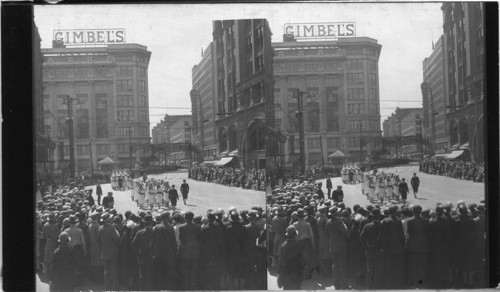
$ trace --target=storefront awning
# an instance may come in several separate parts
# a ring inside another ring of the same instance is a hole
[[[238,149],[236,149],[232,151],[227,155],[230,156],[238,156]]]
[[[460,156],[464,154],[465,151],[463,150],[454,150],[456,151],[451,151],[453,152],[445,156],[445,159],[450,160],[456,159],[460,157]]]
[[[460,145],[460,149],[469,149],[469,142],[468,142],[464,143],[465,144]]]
[[[349,155],[344,154],[342,151],[338,150],[328,156],[330,158],[344,158],[348,156]]]
[[[215,164],[214,162],[214,166],[224,166],[230,163],[232,163],[235,158],[234,156],[232,157],[225,157],[221,158],[221,160],[216,162]]]

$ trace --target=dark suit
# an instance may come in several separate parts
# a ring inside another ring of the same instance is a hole
[[[172,188],[168,191],[169,195],[170,202],[174,208],[177,204],[177,200],[179,199],[179,196],[177,190]]]
[[[327,178],[326,183],[326,187],[328,191],[327,196],[328,194],[328,199],[331,199],[331,192],[332,188],[333,188],[331,179],[329,178]]]
[[[470,218],[466,215],[460,215],[454,223],[453,228],[453,241],[452,245],[454,245],[456,249],[457,256],[456,261],[457,259],[456,265],[459,270],[464,271],[472,271],[474,267],[474,263],[475,259],[474,257],[478,247],[477,238],[477,231],[475,222]]]
[[[284,290],[301,290],[302,274],[303,268],[305,263],[302,245],[294,239],[289,238],[283,243],[279,252],[279,258],[280,258],[278,270],[279,276],[279,280],[283,285]]]
[[[333,218],[328,220],[325,227],[327,235],[329,239],[329,251],[332,258],[333,270],[334,283],[335,289],[347,289],[347,270],[348,272],[347,263],[347,240],[348,230],[346,225],[341,219]]]
[[[200,236],[200,264],[201,268],[199,277],[202,284],[199,288],[205,290],[220,290],[220,277],[222,273],[224,264],[223,257],[225,250],[224,243],[224,231],[218,226],[213,223],[209,223],[208,226],[201,227]]]
[[[379,237],[381,246],[383,262],[383,266],[385,285],[383,287],[398,289],[402,289],[404,281],[405,273],[406,269],[404,268],[406,251],[405,246],[405,238],[401,220],[390,217],[381,221]],[[399,267],[396,270],[395,267]]]
[[[318,199],[320,200],[324,199],[324,193],[321,188],[317,188],[319,189],[316,191],[317,196],[318,194]]]
[[[332,191],[332,198],[334,201],[335,202],[342,202],[344,197],[344,194],[342,190],[337,190],[339,189]]]
[[[101,259],[103,263],[105,276],[105,286],[106,290],[118,290],[120,285],[119,282],[119,246],[120,236],[117,230],[116,230],[108,224],[104,223],[101,227],[100,225],[97,235],[98,242],[101,250]]]
[[[174,279],[174,263],[177,252],[177,244],[173,227],[168,224],[161,223],[154,226],[151,241],[151,249],[154,269],[153,274],[153,279],[156,286],[155,290],[172,290],[176,287],[173,285]]]
[[[75,279],[76,277],[76,259],[73,253],[67,245],[56,248],[54,252],[52,258],[51,276],[51,280],[50,291],[73,291],[76,285]]]
[[[381,288],[380,284],[382,283],[383,279],[382,268],[380,246],[379,240],[380,224],[380,220],[374,220],[364,226],[360,234],[360,243],[365,252],[366,256],[367,264],[367,281],[368,289],[376,289]]]
[[[426,266],[427,257],[429,249],[428,242],[428,224],[427,220],[419,216],[411,217],[407,222],[407,228],[408,240],[407,245],[408,253],[408,266],[409,264],[408,274],[410,287],[421,287],[424,282],[424,277]]]
[[[105,196],[107,197],[104,197],[102,201],[102,206],[103,204],[104,208],[113,208],[114,202],[114,198],[109,196]]]
[[[449,257],[450,252],[449,252],[451,241],[451,232],[450,227],[445,218],[439,215],[435,218],[430,220],[429,225],[429,236],[428,234],[429,249],[428,258],[433,260],[428,260],[428,270],[432,271],[429,275],[430,287],[437,289],[446,288],[446,284],[448,284],[448,271],[450,258]]]
[[[226,230],[227,248],[227,252],[229,259],[229,272],[232,273],[235,278],[242,278],[246,277],[249,269],[248,264],[248,233],[245,227],[241,223],[237,222],[231,222],[230,226],[228,226]]]
[[[179,239],[180,243],[179,246],[180,268],[181,280],[182,284],[181,288],[184,290],[193,290],[197,281],[200,253],[199,239],[200,233],[200,227],[190,222],[187,222],[179,226]]]
[[[101,205],[101,203],[102,189],[100,185],[99,184],[96,188],[96,193],[98,201],[98,205]]]
[[[399,185],[399,191],[402,199],[405,200],[407,199],[407,195],[409,190],[408,186],[406,182],[401,182]]]
[[[410,182],[414,192],[417,193],[418,191],[419,186],[420,182],[419,178],[416,176],[412,177],[412,178]]]
[[[153,231],[151,226],[147,226],[136,233],[134,238],[132,242],[132,247],[137,257],[139,265],[139,290],[154,290],[154,275],[153,277],[154,268],[152,258],[152,243]]]

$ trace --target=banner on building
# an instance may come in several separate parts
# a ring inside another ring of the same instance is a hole
[[[65,45],[101,45],[119,43],[125,43],[125,29],[75,29],[71,30],[54,30],[53,35],[54,41],[61,42]]]
[[[335,39],[342,37],[356,37],[356,26],[355,22],[330,22],[326,23],[289,23],[284,25],[284,35],[292,35],[297,40],[303,40],[326,39],[330,40]]]

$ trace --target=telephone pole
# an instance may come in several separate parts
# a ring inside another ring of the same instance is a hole
[[[133,127],[130,127],[128,128],[129,132],[129,168],[132,169],[132,133]]]
[[[297,89],[295,93],[293,94],[297,97],[298,103],[298,110],[296,114],[297,119],[298,118],[299,133],[299,137],[300,157],[299,159],[300,163],[300,170],[303,175],[305,172],[305,146],[304,135],[305,137],[304,128],[303,109],[302,98],[304,93],[307,93]]]
[[[360,143],[360,161],[362,162],[363,153],[363,149],[362,132],[363,124],[360,120],[359,122],[360,138],[359,137]]]
[[[90,157],[91,171],[92,175],[94,171],[93,160],[92,149],[92,145],[90,141],[89,142]]]
[[[68,95],[67,95],[63,97],[62,96],[63,101],[64,102],[62,103],[67,105],[68,112],[68,116],[66,119],[68,126],[69,143],[70,161],[69,166],[70,174],[70,178],[74,178],[75,176],[75,163],[74,142],[73,119],[73,101],[77,101],[80,99],[76,98],[73,98]]]

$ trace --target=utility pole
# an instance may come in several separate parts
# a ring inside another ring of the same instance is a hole
[[[130,127],[128,128],[129,132],[129,168],[132,169],[132,133],[133,127]]]
[[[323,148],[322,140],[322,136],[320,134],[320,143],[321,151],[322,163],[323,167],[325,163],[324,159]]]
[[[94,171],[93,161],[92,148],[92,146],[91,141],[89,141],[90,158],[91,170],[92,175]]]
[[[300,164],[300,170],[303,175],[305,172],[305,147],[304,134],[305,136],[304,129],[303,108],[302,99],[304,92],[298,89],[297,89],[295,93],[298,100],[298,113],[297,111],[296,116],[298,118],[299,134],[300,159],[299,157]]]
[[[74,146],[74,142],[75,136],[74,138],[73,123],[73,117],[72,113],[73,109],[73,101],[78,101],[78,98],[73,98],[68,95],[65,96],[61,98],[63,98],[63,104],[67,104],[68,113],[67,122],[68,126],[69,142],[70,162],[69,166],[70,170],[70,178],[74,178],[75,176],[75,159]]]
[[[363,149],[362,132],[363,125],[362,121],[359,121],[360,138],[360,161],[362,162],[363,153]]]

